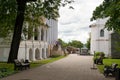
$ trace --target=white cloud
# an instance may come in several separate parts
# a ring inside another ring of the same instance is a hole
[[[89,37],[89,31],[90,33],[89,25],[91,24],[90,19],[92,16],[92,14],[93,10],[97,7],[95,6],[99,6],[100,2],[101,4],[103,0],[86,0],[88,1],[84,0],[75,0],[75,2],[71,5],[75,8],[74,10],[70,9],[68,9],[68,6],[64,7],[63,6],[60,10],[60,16],[58,25],[59,27],[58,26],[59,32],[58,37],[67,42],[73,40],[78,40],[84,43],[86,42]]]

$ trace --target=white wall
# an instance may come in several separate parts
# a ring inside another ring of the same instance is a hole
[[[49,34],[48,40],[49,44],[53,44],[57,41],[58,37],[58,21],[53,19],[48,19],[50,20],[47,19],[46,23],[47,23],[49,27],[48,30],[48,36]]]
[[[5,45],[4,46],[0,46],[0,61],[5,61],[5,63],[8,59],[10,49],[9,46]]]
[[[92,24],[90,28],[91,28],[91,54],[94,54],[94,51],[99,52],[103,52],[107,55],[105,56],[108,56],[108,54],[112,53],[110,51],[110,46],[111,48],[110,43],[111,39],[110,38],[111,34],[110,36],[111,32],[106,29],[103,28],[105,27],[105,23],[107,19],[99,19],[95,22],[97,23]],[[100,37],[100,31],[101,29],[105,29],[104,30],[104,37]]]
[[[33,57],[35,55],[35,51],[38,47],[40,54],[44,53],[43,54],[46,59],[47,52],[46,54],[47,51],[45,50],[47,49],[49,44],[54,44],[55,42],[56,40],[57,42],[58,36],[58,21],[57,20],[49,19],[51,20],[46,20],[46,22],[49,26],[48,30],[46,29],[45,32],[47,30],[48,32],[47,33],[44,37],[45,39],[46,40],[42,42],[41,39],[41,27],[38,28],[40,32],[39,31],[40,35],[39,33],[38,38],[39,40],[38,41],[34,41],[34,39],[28,40],[27,40],[26,44],[27,42],[27,59],[29,59],[29,50],[32,49],[33,51],[32,50],[33,54]],[[8,46],[6,48],[5,44],[1,45],[0,46],[0,61],[7,61],[8,59],[10,47],[10,45],[6,45]],[[25,59],[25,52],[26,54],[25,47],[25,41],[21,41],[20,46],[18,53],[18,59]],[[42,49],[44,49],[43,53],[42,50]],[[47,34],[47,39],[46,37]],[[49,42],[46,42],[47,41]]]

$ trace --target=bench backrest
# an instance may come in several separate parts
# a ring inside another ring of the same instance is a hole
[[[112,64],[111,68],[112,67],[114,69],[116,69],[118,65],[119,64]]]
[[[15,65],[21,65],[21,62],[19,60],[15,59],[14,62]]]

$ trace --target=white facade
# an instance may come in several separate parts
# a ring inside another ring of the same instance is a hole
[[[95,22],[97,23],[95,23],[91,25],[90,24],[91,32],[91,50],[90,50],[92,55],[93,53],[94,55],[94,51],[97,52],[104,52],[106,56],[110,56],[111,54],[111,35],[112,31],[108,31],[105,27],[105,22],[106,24],[107,19],[99,19]]]
[[[34,36],[31,37],[31,39],[22,40],[19,47],[18,55],[18,59],[27,59],[31,61],[33,61],[47,58],[50,54],[49,48],[57,41],[58,37],[58,21],[56,20],[51,19],[49,20],[45,19],[45,23],[50,27],[39,26],[37,29],[37,31],[38,35],[36,37]],[[10,43],[6,42],[3,44],[2,40],[0,43],[0,61],[7,61],[8,59],[10,47]],[[29,25],[28,26],[29,28]],[[24,35],[23,36],[24,38]]]
[[[47,18],[46,22],[49,26],[48,29],[49,27],[48,31],[47,35],[48,33],[48,39],[47,40],[49,44],[55,44],[56,40],[57,42],[58,36],[58,21],[56,20],[50,19],[49,21]]]

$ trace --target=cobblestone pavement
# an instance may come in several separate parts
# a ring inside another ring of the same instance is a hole
[[[39,67],[32,69],[26,70],[21,72],[7,77],[0,80],[115,80],[114,78],[110,77],[106,78],[97,70],[90,69],[93,67],[92,56],[83,56],[75,54],[71,54],[65,58],[62,59],[54,62],[52,63],[47,64],[40,67]]]

